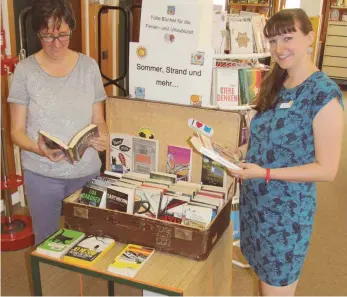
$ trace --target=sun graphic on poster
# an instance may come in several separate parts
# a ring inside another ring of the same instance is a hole
[[[140,58],[145,58],[147,55],[147,49],[145,47],[141,46],[139,46],[136,51],[137,56]]]

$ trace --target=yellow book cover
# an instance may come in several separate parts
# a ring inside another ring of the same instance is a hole
[[[68,252],[64,257],[64,261],[71,264],[75,264],[81,266],[86,266],[88,267],[94,264],[101,258],[115,245],[115,241],[112,238],[98,237],[91,235],[81,241]]]
[[[154,249],[138,245],[128,244],[123,250],[108,267],[108,271],[114,273],[119,274],[130,277],[134,277],[140,269],[145,263],[154,253]]]

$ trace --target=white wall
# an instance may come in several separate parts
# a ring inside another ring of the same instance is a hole
[[[321,14],[321,9],[323,1],[324,0],[301,0],[300,7],[306,12],[308,16],[316,16]]]

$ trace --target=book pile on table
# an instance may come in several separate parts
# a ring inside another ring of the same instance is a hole
[[[85,233],[64,228],[62,228],[48,238],[36,248],[36,252],[43,255],[54,258],[61,259],[66,263],[83,267],[90,267],[103,257],[115,245],[115,241],[111,238],[94,236],[95,235],[86,235]],[[150,258],[154,253],[154,248],[145,247],[140,245],[128,244],[113,260],[113,262],[108,265],[107,271],[129,277],[135,277],[138,272]]]

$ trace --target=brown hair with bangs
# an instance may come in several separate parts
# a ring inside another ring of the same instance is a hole
[[[264,34],[266,38],[269,38],[284,34],[295,32],[297,31],[295,24],[297,23],[300,30],[306,35],[313,31],[312,25],[310,20],[306,13],[301,9],[285,9],[273,15],[267,22],[264,28]],[[255,109],[259,112],[263,112],[274,107],[277,101],[277,95],[282,87],[284,82],[287,77],[287,70],[283,69],[276,63],[271,71],[263,80],[261,84],[260,90],[254,102],[255,104]]]
[[[71,31],[75,29],[76,23],[73,12],[71,4],[68,0],[33,0],[32,11],[32,28],[37,34],[40,30],[48,28],[49,21],[52,20],[54,25],[52,27],[59,29],[61,25],[62,21],[65,21],[69,27]]]

